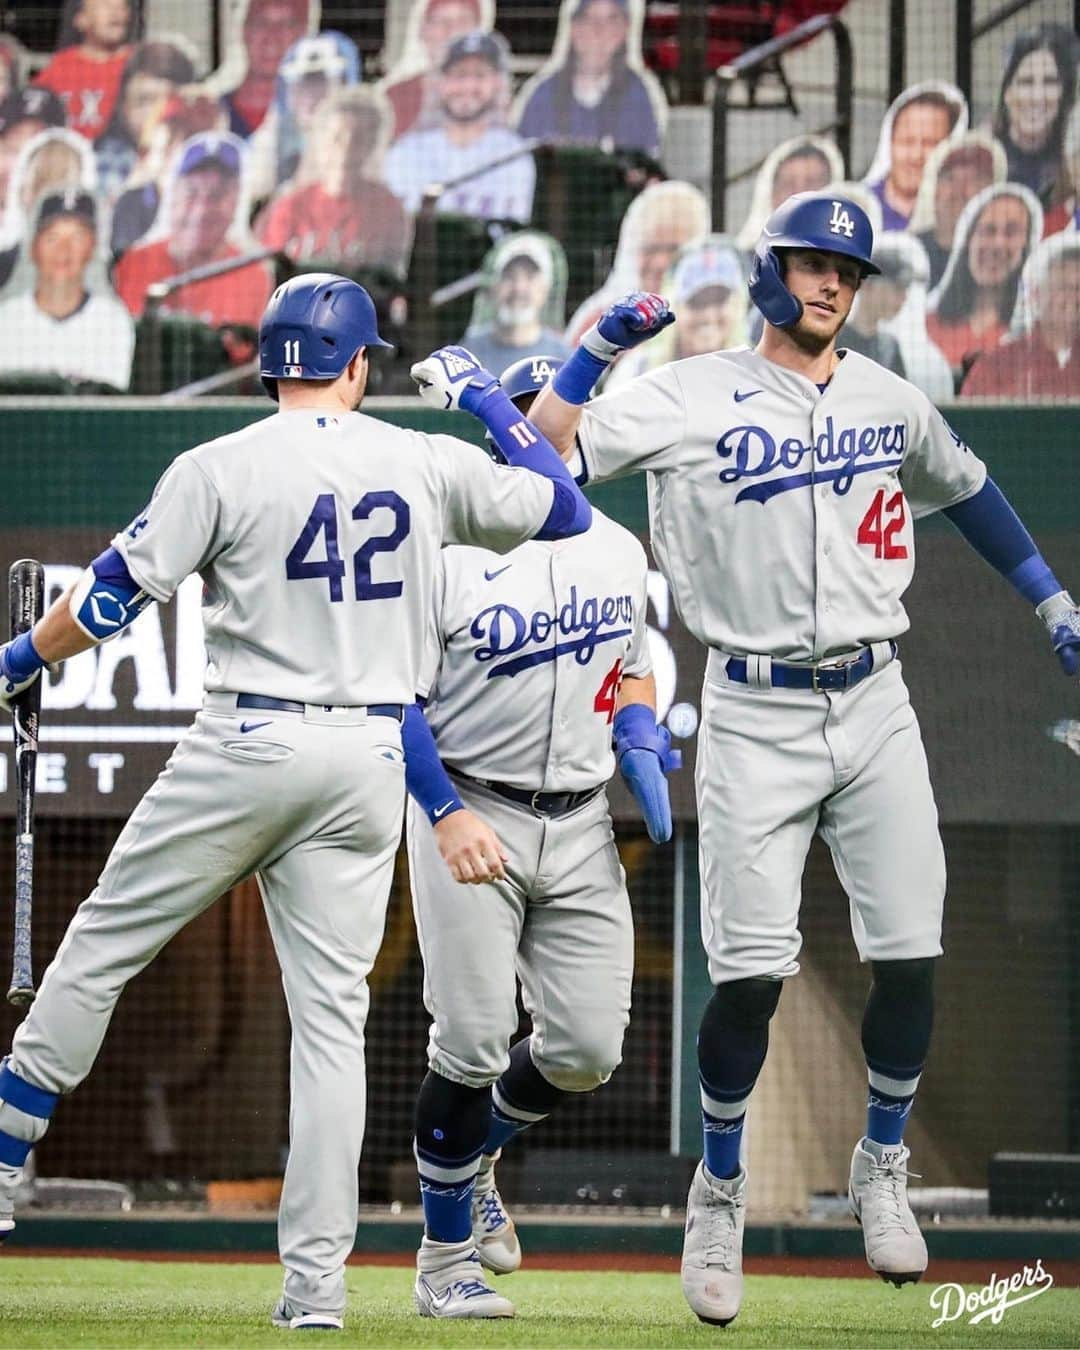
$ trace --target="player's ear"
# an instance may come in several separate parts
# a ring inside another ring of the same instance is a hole
[[[348,375],[351,381],[356,378],[367,361],[366,347],[361,345],[351,359],[348,368]]]

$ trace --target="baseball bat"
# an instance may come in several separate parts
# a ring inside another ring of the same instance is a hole
[[[32,970],[31,933],[33,894],[33,879],[35,779],[42,684],[40,677],[14,701],[12,710],[14,733],[17,799],[12,982],[6,997],[10,1004],[25,1007],[33,1001],[35,994]],[[44,605],[44,570],[41,563],[32,559],[23,559],[11,564],[8,577],[10,621],[10,634],[12,638],[30,630],[42,614]]]

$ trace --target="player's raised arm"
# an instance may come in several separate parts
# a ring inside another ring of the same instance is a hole
[[[482,420],[510,467],[527,469],[552,483],[553,495],[548,516],[530,534],[539,539],[558,539],[585,532],[591,521],[591,507],[566,467],[547,439],[526,421],[502,391],[497,379],[464,348],[448,345],[412,367],[411,374],[425,403],[442,410],[461,409]]]
[[[583,406],[588,400],[595,385],[617,356],[654,336],[676,320],[662,296],[643,292],[633,292],[613,304],[597,322],[583,334],[578,347],[557,374],[554,380],[542,390],[530,412],[530,419],[567,461],[572,457]]]
[[[1030,603],[1048,631],[1052,645],[1067,676],[1080,674],[1080,609],[1046,562],[1032,537],[1001,490],[935,407],[931,409],[924,438],[901,476],[917,515],[934,508],[941,509],[972,547]]]

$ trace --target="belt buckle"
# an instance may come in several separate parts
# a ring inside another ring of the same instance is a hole
[[[815,664],[811,669],[812,680],[811,685],[812,691],[819,693],[828,691],[819,684],[819,671],[824,670],[830,671],[832,670],[849,672],[850,668],[857,663],[860,657],[855,657],[850,659],[833,662],[823,662]],[[842,687],[846,690],[849,686],[850,673],[844,675],[844,683]]]
[[[546,795],[542,790],[535,790],[530,799],[530,808],[537,814],[544,814],[539,804],[538,799]]]

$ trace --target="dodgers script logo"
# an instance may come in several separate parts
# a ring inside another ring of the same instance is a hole
[[[764,502],[783,492],[831,481],[837,495],[846,495],[856,474],[901,466],[906,448],[906,425],[902,423],[836,429],[832,416],[826,418],[825,428],[810,445],[792,437],[779,442],[761,425],[747,425],[730,428],[716,443],[716,452],[723,459],[734,459],[734,464],[719,471],[719,480],[727,485],[745,479],[767,479],[742,488],[735,496],[736,503],[746,500]],[[775,470],[800,470],[808,458],[814,467],[812,472],[802,471],[771,476]]]
[[[474,657],[480,663],[494,662],[485,677],[512,676],[524,670],[572,653],[579,664],[587,666],[598,646],[630,635],[633,623],[633,598],[629,595],[578,598],[577,586],[571,586],[569,599],[554,613],[539,608],[528,617],[515,607],[502,603],[490,606],[477,615],[470,627],[471,635],[484,643],[475,650]]]

